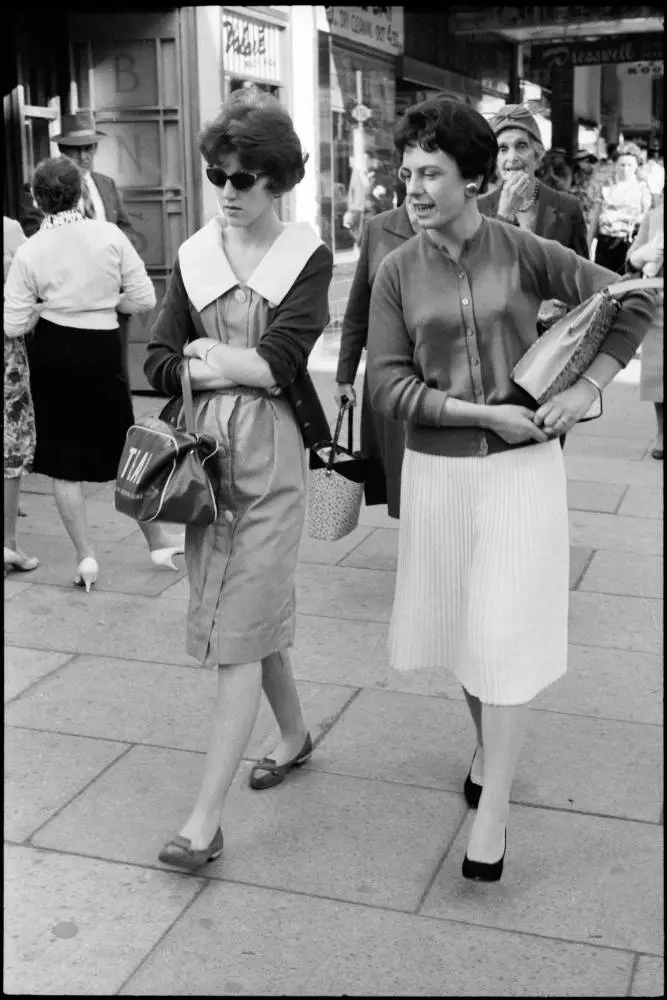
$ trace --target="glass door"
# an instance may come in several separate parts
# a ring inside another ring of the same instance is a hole
[[[156,289],[157,305],[152,313],[130,318],[128,360],[131,386],[134,391],[150,388],[144,376],[145,345],[166,290],[168,278],[179,244],[197,227],[193,212],[194,203],[187,87],[189,76],[184,70],[185,55],[182,49],[182,27],[177,10],[152,13],[71,15],[71,51],[74,109],[92,109],[98,128],[105,136],[98,145],[93,170],[115,181],[136,234],[135,243]]]

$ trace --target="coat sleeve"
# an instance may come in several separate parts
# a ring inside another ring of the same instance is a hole
[[[578,255],[586,259],[590,259],[589,247],[587,237],[587,228],[581,207],[578,204],[573,211],[571,221],[572,227],[571,231],[570,248],[575,251]]]
[[[120,238],[116,235],[120,245],[121,294],[117,307],[118,312],[129,314],[138,314],[150,311],[156,304],[155,290],[144,265],[135,248],[125,234],[121,232]]]
[[[531,256],[541,299],[557,298],[572,307],[581,304],[597,292],[619,280],[619,275],[586,259],[555,241],[538,239],[532,246]],[[654,317],[657,305],[657,291],[641,289],[630,293],[621,299],[621,307],[600,350],[616,359],[623,368],[633,357]]]
[[[360,254],[356,267],[343,320],[340,348],[336,377],[338,383],[352,384],[355,380],[362,352],[367,342],[371,293],[370,284],[370,240],[371,226],[365,226],[360,248]]]
[[[258,355],[266,361],[271,369],[275,382],[281,389],[291,384],[298,375],[306,371],[308,357],[317,340],[329,321],[328,292],[333,270],[333,258],[331,252],[325,245],[321,245],[310,257],[288,293],[271,315],[267,328],[256,349]]]
[[[161,394],[167,396],[179,395],[181,391],[180,369],[183,358],[183,349],[186,344],[199,336],[191,316],[189,300],[184,286],[178,258],[177,257],[171,276],[157,319],[151,330],[151,339],[147,346],[147,356],[144,365],[144,372],[149,383]]]
[[[37,284],[33,270],[28,261],[24,257],[19,248],[9,267],[7,278],[4,287],[4,316],[3,320],[5,336],[10,337],[22,336],[30,331],[34,326],[39,318],[41,309],[38,303],[38,295]]]
[[[108,183],[111,196],[113,200],[116,213],[116,219],[115,223],[130,241],[137,251],[140,244],[140,238],[138,233],[134,229],[121,195],[116,184],[112,178],[106,178]]]

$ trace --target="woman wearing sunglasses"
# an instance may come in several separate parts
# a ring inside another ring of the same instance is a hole
[[[273,787],[312,754],[312,743],[304,722],[289,659],[295,624],[294,576],[305,513],[307,462],[300,430],[283,390],[306,368],[308,355],[328,321],[328,289],[332,273],[332,254],[307,223],[281,223],[276,213],[276,200],[303,179],[305,158],[290,118],[274,98],[244,91],[233,97],[201,134],[198,145],[208,165],[207,178],[214,185],[221,213],[180,247],[167,293],[152,333],[145,369],[149,381],[163,395],[179,395],[183,357],[189,362],[198,431],[211,433],[221,444],[221,473],[232,486],[237,509],[209,527],[187,527],[185,552],[190,588],[186,650],[203,664],[218,667],[218,695],[203,778],[192,812],[180,831],[160,852],[162,862],[192,870],[220,855],[222,848],[221,816],[225,799],[251,736],[263,687],[280,729],[280,741],[272,753],[251,769],[250,784],[255,790]]]
[[[564,460],[557,438],[582,417],[601,391],[632,357],[651,320],[656,296],[647,290],[628,293],[599,354],[579,381],[538,408],[511,382],[511,370],[537,338],[536,319],[541,300],[556,297],[574,307],[614,280],[615,275],[557,243],[480,214],[476,196],[494,168],[499,145],[490,125],[472,107],[435,97],[407,110],[396,129],[395,144],[402,158],[401,176],[423,232],[391,252],[379,266],[371,296],[367,369],[372,403],[383,416],[408,423],[402,478],[396,593],[389,637],[390,659],[396,670],[450,667],[462,686],[478,742],[463,792],[470,807],[476,809],[461,873],[467,878],[495,882],[502,874],[511,787],[531,701],[565,672],[567,656],[568,584],[568,517]]]

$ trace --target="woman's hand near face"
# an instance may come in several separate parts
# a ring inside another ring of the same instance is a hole
[[[522,171],[516,171],[506,179],[502,188],[499,203],[498,214],[507,217],[513,215],[529,198],[533,189],[533,181],[527,173]]]
[[[549,436],[539,427],[534,422],[534,413],[526,407],[510,404],[488,406],[488,418],[485,425],[505,441],[510,444],[519,444],[532,440],[542,443],[549,440]]]

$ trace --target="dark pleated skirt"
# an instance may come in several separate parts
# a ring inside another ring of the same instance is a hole
[[[133,422],[132,400],[125,370],[119,330],[93,330],[64,327],[41,318],[28,340],[31,389],[34,407],[37,439],[33,471],[58,479],[89,482],[108,482],[115,478],[127,431]]]

